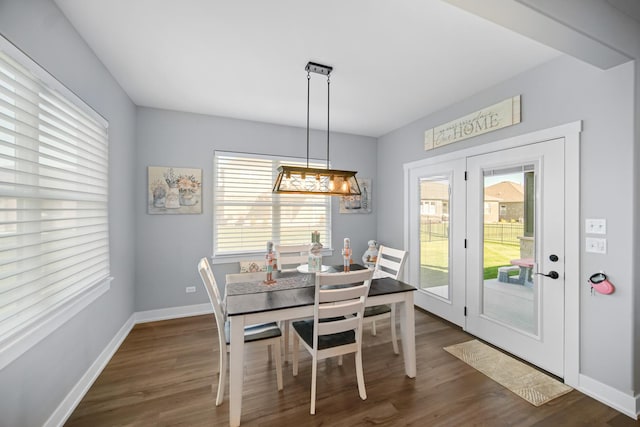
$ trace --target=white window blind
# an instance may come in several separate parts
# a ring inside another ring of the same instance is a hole
[[[264,254],[267,241],[283,244],[311,243],[311,232],[320,231],[321,242],[325,248],[330,248],[331,240],[331,198],[323,195],[284,195],[271,193],[279,165],[306,165],[306,159],[292,158],[278,158],[264,155],[233,153],[216,151],[214,158],[214,257],[249,254],[254,253]],[[320,161],[310,161],[309,167],[324,168],[327,164]]]
[[[28,330],[47,322],[51,315],[84,295],[109,276],[108,210],[107,202],[108,164],[107,123],[75,97],[69,96],[62,90],[40,77],[44,72],[34,63],[25,64],[26,56],[18,59],[15,52],[8,49],[4,40],[0,50],[0,350],[18,335],[27,335]]]

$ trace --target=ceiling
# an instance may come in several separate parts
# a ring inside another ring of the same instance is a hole
[[[439,0],[327,0],[323,2],[303,0],[180,0],[56,0],[57,4],[136,105],[302,127],[306,127],[306,62],[312,61],[334,66],[331,76],[331,131],[378,137],[560,55],[557,51]],[[311,128],[326,129],[326,78],[312,73],[311,88]]]

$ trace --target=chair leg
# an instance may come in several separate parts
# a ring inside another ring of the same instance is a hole
[[[316,391],[317,368],[317,359],[314,355],[312,362],[312,372],[311,395],[311,401],[310,414],[315,415]]]
[[[220,356],[220,369],[218,381],[218,385],[216,401],[216,406],[220,406],[223,403],[225,385],[226,381],[227,361],[227,354],[226,349],[222,348]]]
[[[268,360],[268,362],[272,362],[273,359],[272,354],[272,346],[271,344],[267,346]]]
[[[298,372],[298,368],[299,348],[299,338],[297,334],[298,333],[295,333],[293,339],[293,350],[292,348],[293,354],[292,358],[293,368],[293,376],[297,376]]]
[[[376,321],[374,319],[372,322],[372,335],[375,336],[377,335],[376,325]]]
[[[288,363],[289,346],[290,330],[290,326],[291,322],[289,320],[285,320],[284,323],[284,347],[283,351],[284,357],[284,363]]]
[[[338,356],[338,365],[341,366],[343,365],[343,356],[342,354]]]
[[[361,349],[355,353],[356,371],[359,394],[362,400],[366,400],[367,397],[366,392],[363,373],[362,357],[361,353]]]
[[[282,363],[282,358],[280,344],[280,340],[278,340],[278,343],[273,345],[275,356],[277,383],[278,391],[283,390],[283,386]]]
[[[390,321],[391,327],[391,338],[394,352],[397,356],[399,354],[398,343],[397,344],[396,323],[396,304],[394,303],[392,304],[391,305],[391,317]]]

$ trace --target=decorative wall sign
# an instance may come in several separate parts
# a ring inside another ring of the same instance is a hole
[[[202,177],[202,169],[164,167],[150,167],[148,169],[148,214],[198,214],[202,213],[201,187]]]
[[[460,118],[447,123],[425,131],[425,150],[429,150],[455,142],[519,123],[521,120],[521,97],[518,95]]]
[[[364,214],[371,213],[372,201],[372,194],[371,179],[365,178],[357,178],[361,192],[361,196],[346,196],[340,197],[339,210],[340,213],[349,214],[359,213]]]

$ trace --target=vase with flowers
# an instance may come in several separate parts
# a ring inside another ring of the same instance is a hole
[[[160,179],[154,181],[151,187],[152,188],[153,204],[154,207],[164,207],[165,205],[167,192],[165,183]]]
[[[174,172],[173,168],[169,168],[163,175],[166,183],[169,188],[165,200],[165,208],[171,209],[180,208],[179,197],[179,191],[178,186],[179,176]]]
[[[185,206],[192,206],[198,203],[197,198],[193,196],[197,193],[200,188],[200,183],[194,175],[179,175],[177,184],[179,192],[179,201],[180,205]]]

